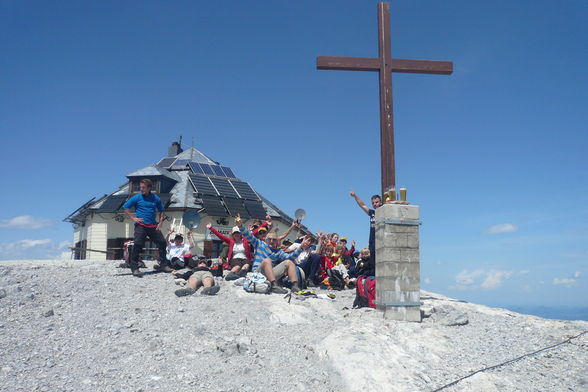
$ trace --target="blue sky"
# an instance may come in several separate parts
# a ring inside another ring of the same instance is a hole
[[[124,174],[159,160],[178,135],[226,166],[287,212],[303,207],[308,213],[306,224],[314,230],[337,231],[366,245],[369,221],[348,195],[351,188],[367,201],[379,188],[379,133],[377,73],[318,71],[315,66],[316,55],[373,56],[377,54],[376,1],[209,2],[198,1],[57,2],[23,1],[0,3],[0,121],[3,191],[0,218],[0,259],[58,257],[72,241],[72,226],[60,221],[89,198],[110,192],[125,181]],[[528,1],[399,1],[392,3],[392,53],[395,58],[453,60],[453,76],[394,74],[397,185],[409,188],[409,200],[421,206],[422,288],[488,305],[588,305],[588,176],[587,172],[588,30],[588,3],[583,1]]]

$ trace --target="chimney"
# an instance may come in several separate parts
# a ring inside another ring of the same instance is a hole
[[[168,149],[168,155],[169,157],[173,157],[179,154],[183,151],[179,142],[172,142],[171,146]]]

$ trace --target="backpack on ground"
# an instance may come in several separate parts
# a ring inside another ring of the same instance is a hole
[[[332,269],[327,269],[327,273],[329,276],[329,283],[332,289],[335,290],[343,290],[345,286],[345,282],[343,278],[343,276],[340,271]]]
[[[356,297],[353,304],[353,308],[357,308],[368,307],[375,308],[376,286],[376,278],[372,276],[370,277],[362,276],[357,279],[356,284]]]
[[[271,288],[271,284],[264,275],[258,272],[251,272],[246,275],[245,281],[243,284],[243,289],[248,292],[255,293],[259,293],[266,294],[270,292]]]
[[[297,283],[301,289],[306,289],[306,277],[303,269],[297,266],[296,268],[297,282]],[[281,280],[282,286],[284,287],[291,288],[292,284],[287,274]]]

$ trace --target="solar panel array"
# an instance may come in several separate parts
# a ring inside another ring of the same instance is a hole
[[[156,166],[167,168],[171,167],[172,165],[176,160],[176,158],[174,157],[169,157],[167,158],[163,158]]]
[[[207,213],[212,216],[224,217],[229,216],[227,211],[221,202],[218,198],[219,197],[203,195],[201,197],[203,206]]]
[[[122,205],[130,195],[125,194],[123,195],[110,195],[102,204],[97,210],[97,212],[102,213],[110,213],[118,211]]]
[[[226,197],[230,197],[239,198],[239,194],[235,190],[228,179],[224,178],[220,178],[210,177],[210,180],[214,185],[220,196]]]
[[[189,177],[196,191],[197,192],[202,195],[208,195],[217,196],[218,194],[209,179],[209,177],[198,175],[191,174]]]
[[[171,166],[172,169],[181,169],[187,167],[190,162],[190,160],[186,159],[177,159]]]
[[[256,193],[253,190],[248,183],[242,181],[236,180],[231,180],[231,183],[237,191],[241,197],[241,198],[251,200],[260,200]]]
[[[249,213],[249,214],[251,218],[260,219],[265,219],[267,213],[262,204],[260,201],[246,200],[244,200],[244,204]]]
[[[251,217],[250,213],[245,207],[241,199],[225,197],[223,200],[231,216],[235,216],[238,214],[243,218],[247,219]]]

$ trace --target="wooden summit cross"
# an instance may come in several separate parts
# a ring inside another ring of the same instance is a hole
[[[392,86],[392,72],[432,74],[451,74],[453,70],[453,63],[448,61],[437,61],[393,59],[391,55],[390,30],[390,10],[389,3],[382,2],[377,4],[378,14],[378,32],[379,58],[345,57],[321,56],[317,57],[317,70],[343,70],[379,72],[380,109],[381,167],[381,178],[382,194],[395,186],[394,130],[393,125]]]

